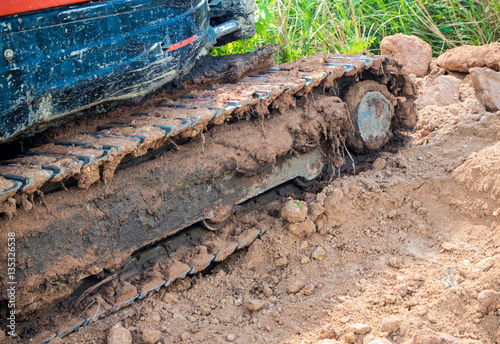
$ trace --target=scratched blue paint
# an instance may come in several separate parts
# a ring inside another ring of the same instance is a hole
[[[206,0],[111,0],[74,6],[62,7],[0,18],[0,142],[5,141],[28,128],[42,125],[46,122],[104,101],[142,95],[177,76],[177,72],[187,69],[202,52],[210,33],[208,6]],[[175,51],[167,52],[168,46],[197,35],[196,41]],[[4,57],[5,49],[11,49],[14,54],[11,61]]]

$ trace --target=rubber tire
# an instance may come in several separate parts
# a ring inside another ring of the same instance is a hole
[[[396,102],[396,98],[391,94],[384,85],[372,80],[368,80],[356,83],[350,87],[345,94],[344,99],[348,110],[352,125],[352,129],[349,134],[346,141],[348,147],[358,153],[365,153],[375,151],[387,143],[392,138],[392,118],[395,112],[394,110]],[[359,131],[355,122],[356,120],[355,116],[357,107],[368,92],[377,92],[383,95],[389,107],[386,117],[389,125],[385,131],[379,133],[376,137],[368,140],[363,139],[362,135]]]

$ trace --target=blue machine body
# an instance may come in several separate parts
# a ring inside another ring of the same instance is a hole
[[[28,129],[35,131],[53,120],[105,101],[139,97],[178,77],[180,73],[189,69],[204,51],[204,47],[214,34],[209,22],[209,10],[206,0],[109,0],[55,8],[0,18],[0,67],[0,143],[10,140]]]

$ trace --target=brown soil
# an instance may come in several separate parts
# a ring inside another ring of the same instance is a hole
[[[367,343],[376,338],[386,338],[382,343],[500,343],[500,248],[500,182],[500,114],[474,110],[467,102],[474,102],[468,84],[461,85],[461,106],[428,107],[421,111],[413,146],[396,154],[383,153],[375,162],[372,170],[338,178],[320,192],[295,195],[310,209],[306,221],[290,224],[279,215],[287,199],[272,203],[262,210],[247,215],[236,224],[242,228],[267,227],[268,232],[246,251],[240,251],[208,273],[177,282],[164,291],[117,313],[115,317],[85,328],[64,339],[64,343],[106,343],[112,323],[118,321],[132,336],[132,343],[144,343],[153,338],[160,343],[337,343]]]

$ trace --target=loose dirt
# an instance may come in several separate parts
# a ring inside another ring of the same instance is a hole
[[[412,147],[395,154],[380,153],[370,169],[355,175],[345,175],[334,180],[321,191],[301,193],[270,204],[264,209],[249,214],[228,226],[267,228],[267,233],[247,250],[239,252],[207,273],[176,282],[173,286],[121,312],[112,331],[130,333],[133,343],[346,343],[500,343],[500,201],[500,112],[492,113],[479,106],[468,82],[460,85],[460,103],[441,107],[427,106],[421,112]],[[108,338],[112,323],[104,321],[85,328],[64,339],[64,343],[127,343]],[[308,217],[289,215],[303,213],[308,208]]]

